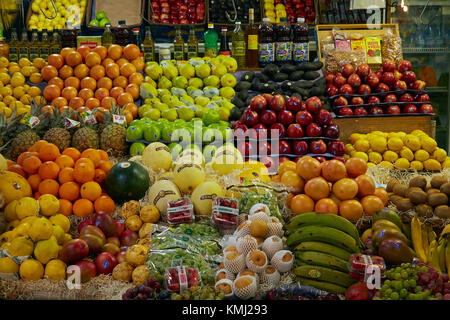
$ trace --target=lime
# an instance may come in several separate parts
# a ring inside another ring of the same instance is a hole
[[[109,20],[107,18],[103,18],[105,19],[100,20],[99,25],[100,27],[104,27],[108,24],[111,24]]]
[[[156,142],[160,140],[161,135],[161,131],[159,127],[155,125],[153,125],[145,128],[143,134],[145,140],[149,142]]]
[[[99,21],[97,20],[94,20],[90,21],[89,25],[91,26],[98,27],[99,25]]]
[[[142,139],[144,133],[143,129],[139,126],[131,126],[127,128],[126,137],[127,139],[132,141],[134,140],[138,140]]]
[[[145,144],[144,143],[136,142],[132,144],[130,148],[130,155],[133,156],[142,155],[145,148]]]
[[[211,125],[211,124],[219,122],[221,120],[219,112],[215,110],[208,110],[208,111],[204,113],[202,119],[204,124],[207,126]]]
[[[107,18],[107,17],[104,11],[100,10],[102,11],[98,11],[96,14],[96,18],[99,22],[100,21],[103,19]]]
[[[168,146],[171,151],[172,157],[173,161],[174,160],[180,155],[183,150],[182,146],[180,144],[176,143],[170,143]]]

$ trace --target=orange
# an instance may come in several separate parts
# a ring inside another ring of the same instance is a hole
[[[74,181],[73,175],[74,169],[69,167],[67,167],[63,169],[59,172],[58,179],[61,184],[63,184],[69,182]]]
[[[26,172],[23,170],[22,166],[21,166],[17,164],[13,164],[13,165],[8,166],[7,170],[13,172],[14,172],[26,178],[27,176]]]
[[[85,101],[89,100],[89,99],[94,97],[94,94],[93,90],[86,88],[79,90],[78,96],[82,98]]]
[[[288,160],[281,163],[278,168],[278,175],[281,177],[285,172],[290,171],[296,172],[296,163],[292,161]]]
[[[122,57],[122,53],[123,51],[121,46],[114,44],[110,46],[109,45],[108,52],[108,57],[109,57],[114,60],[117,60],[121,58]]]
[[[309,156],[304,156],[297,162],[296,167],[296,171],[299,176],[306,180],[308,180],[319,176],[321,171],[321,165],[319,161]]]
[[[68,102],[66,98],[62,97],[57,97],[52,101],[51,105],[59,109],[63,107],[68,106]]]
[[[49,101],[51,101],[60,96],[61,92],[60,88],[58,86],[54,85],[47,85],[44,89],[43,94],[44,98]]]
[[[95,205],[95,210],[98,214],[98,212],[103,212],[112,214],[115,210],[115,204],[113,200],[108,196],[105,196],[103,195],[101,196],[95,200],[94,207]]]
[[[111,110],[112,107],[118,104],[115,98],[111,97],[106,97],[102,99],[101,103],[101,107],[108,110]]]
[[[364,209],[364,212],[368,215],[373,216],[376,212],[376,211],[380,210],[384,208],[383,201],[379,198],[376,196],[370,195],[361,199],[361,203]]]
[[[80,189],[79,185],[75,182],[67,182],[63,184],[62,184],[59,189],[59,197],[70,201],[74,201],[78,199],[80,194]]]
[[[64,106],[59,108],[60,113],[62,113],[66,111],[71,111],[74,109],[67,107],[69,106]]]
[[[100,184],[103,183],[106,178],[106,172],[104,170],[100,169],[95,169],[95,174],[94,181]]]
[[[90,71],[89,67],[85,64],[80,64],[76,66],[74,70],[74,74],[78,79],[82,79],[88,76]]]
[[[78,47],[77,51],[81,56],[83,60],[85,60],[87,56],[90,52],[91,51],[90,47],[89,47],[85,45],[80,45],[82,46]]]
[[[58,76],[58,69],[55,67],[51,65],[46,65],[48,66],[43,67],[41,71],[42,78],[47,82],[53,78]]]
[[[55,162],[51,161],[47,161],[43,163],[42,163],[38,171],[39,175],[43,180],[46,179],[56,179],[58,176],[60,169],[60,168]]]
[[[87,158],[84,158],[80,156],[80,158],[76,161],[75,166],[79,165],[83,163],[88,165],[94,168],[95,168],[95,166],[93,162],[91,162],[93,161]]]
[[[115,63],[111,63],[107,65],[106,64],[105,71],[106,69],[106,74],[109,78],[113,79],[117,78],[120,74],[120,66]]]
[[[338,206],[332,199],[328,198],[323,198],[316,202],[314,210],[316,212],[328,213],[333,214],[338,214]]]
[[[90,110],[91,110],[95,108],[100,107],[100,101],[96,98],[88,98],[90,99],[86,100],[86,108]],[[91,89],[87,89],[85,90],[89,90]]]
[[[300,214],[314,211],[314,201],[308,196],[304,194],[300,194],[293,197],[290,202],[290,208],[293,214],[296,215]]]
[[[34,151],[29,151],[21,153],[17,159],[17,164],[22,166],[25,159],[32,156],[36,156],[39,157],[39,153]]]
[[[113,80],[113,86],[116,87],[121,87],[125,89],[128,84],[128,79],[126,77],[122,76],[119,76]]]
[[[58,182],[56,180],[50,179],[45,179],[44,181],[43,179],[39,185],[38,191],[41,195],[46,194],[51,194],[55,196],[56,197],[58,196],[59,186]]]
[[[137,71],[143,71],[145,67],[145,63],[142,58],[138,58],[131,61],[131,63],[136,67]]]
[[[304,192],[314,200],[319,200],[328,197],[328,196],[330,192],[330,187],[328,183],[324,178],[320,177],[315,177],[306,182],[304,189]]]
[[[358,185],[353,179],[347,178],[343,178],[334,183],[334,184],[332,188],[334,194],[341,200],[348,200],[352,199],[357,195],[358,191]]]
[[[129,63],[124,63],[120,68],[120,74],[128,78],[129,76],[137,71],[135,66],[133,64]]]
[[[68,102],[69,100],[69,106],[73,108],[70,103],[73,98],[77,97],[78,93],[77,89],[73,87],[67,86],[61,91],[61,96],[64,97]]]
[[[385,207],[387,205],[389,200],[389,196],[385,188],[381,187],[375,188],[374,195],[381,199]]]
[[[106,69],[107,65],[108,65],[112,63],[116,63],[115,62],[114,60],[110,58],[107,58],[102,61],[102,64]]]
[[[339,208],[339,214],[346,219],[354,222],[355,221],[362,217],[363,211],[363,207],[359,201],[355,200],[345,200],[340,203]]]
[[[74,166],[74,161],[70,156],[66,155],[60,155],[55,161],[55,163],[59,166],[61,170],[67,167],[73,168]]]
[[[100,79],[99,79],[97,83],[97,87],[100,88],[105,88],[109,90],[112,88],[112,80],[110,78],[104,77]]]
[[[321,175],[328,181],[332,182],[337,181],[347,176],[347,173],[345,165],[341,161],[337,160],[329,160],[331,161],[326,161],[322,164]]]
[[[135,84],[139,86],[144,82],[144,78],[142,74],[138,72],[134,72],[136,73],[131,74],[128,79],[129,83],[131,83]]]
[[[103,123],[105,115],[101,112],[108,112],[110,111],[104,108],[100,107],[98,109],[97,107],[97,112],[95,113],[95,117],[97,121],[97,122],[102,123]]]
[[[124,115],[126,120],[128,126],[133,120],[133,117],[131,113],[132,112],[130,112],[126,110],[121,114]]]
[[[80,194],[83,199],[87,199],[91,201],[95,201],[98,197],[99,198],[102,193],[102,190],[100,186],[97,182],[92,181],[83,184],[80,189]]]
[[[70,52],[65,58],[66,64],[72,67],[74,67],[82,63],[83,61],[82,55],[78,52]]]
[[[50,66],[54,66],[56,69],[60,69],[64,64],[64,59],[61,55],[57,54],[53,54],[48,57],[48,63]]]
[[[30,175],[27,180],[31,187],[33,192],[36,192],[38,190],[39,186],[39,185],[42,180],[39,175],[40,174],[32,174],[34,175]]]
[[[36,142],[33,146],[33,151],[39,153],[40,149],[43,145],[47,145],[49,142],[45,140],[40,140]]]
[[[94,78],[90,77],[86,77],[81,80],[80,85],[82,89],[87,88],[93,90],[91,91],[95,91],[96,87],[97,87],[96,80]]]
[[[375,191],[375,184],[373,180],[370,176],[364,174],[355,178],[355,180],[358,185],[358,197],[362,198],[362,197],[370,195],[373,195]]]
[[[83,99],[79,97],[75,96],[69,102],[69,107],[74,109],[76,110],[85,105],[85,103]]]
[[[90,70],[90,77],[95,78],[93,79],[98,80],[104,77],[105,75],[105,68],[101,65],[94,65]]]
[[[75,165],[75,166],[73,175],[76,182],[83,183],[88,182],[93,180],[95,176],[95,167],[86,163],[80,163]]]
[[[69,47],[65,47],[64,49],[63,47],[60,53],[61,56],[65,59],[69,53],[73,52],[76,50],[74,49]]]
[[[117,99],[120,94],[125,92],[124,88],[120,87],[113,87],[110,91],[110,96],[116,99]]]
[[[99,54],[95,52],[89,52],[85,58],[85,62],[88,67],[92,67],[96,65],[100,65],[101,63],[101,58]]]
[[[128,63],[130,62],[126,59],[122,57],[123,58],[121,58],[115,62],[119,67],[119,68],[126,63]]]
[[[72,215],[72,204],[69,200],[63,199],[59,199],[60,207],[58,213],[60,213],[66,216],[68,216]]]
[[[127,92],[123,92],[125,93],[120,94],[117,99],[118,104],[122,107],[128,103],[133,103],[134,101],[134,100],[131,94]]]
[[[127,92],[131,95],[134,100],[137,100],[139,98],[140,94],[140,90],[138,85],[133,83],[130,83],[126,88],[126,92]]]
[[[99,152],[101,160],[106,161],[110,158],[109,157],[106,151],[100,149],[96,150]],[[101,166],[101,161],[100,164]]]
[[[136,118],[138,115],[138,106],[137,108],[136,104],[132,103],[128,103],[124,106],[125,108],[125,110],[130,112],[132,114],[133,118]]]
[[[134,44],[129,44],[123,48],[123,54],[129,61],[136,59],[140,56],[140,51],[139,47]]]
[[[42,163],[40,159],[36,156],[30,156],[23,160],[23,166],[22,164],[23,169],[27,174],[31,175],[37,173]]]
[[[358,176],[366,173],[367,169],[367,162],[360,158],[351,158],[347,160],[346,159],[345,165],[347,172],[348,176],[354,178]]]
[[[60,154],[60,152],[57,146],[51,143],[49,143],[42,146],[39,151],[39,157],[41,160],[42,161],[54,161]]]
[[[64,87],[64,82],[61,78],[57,77],[55,77],[49,81],[48,84],[49,85],[55,85],[60,88],[61,91]]]
[[[67,155],[71,157],[74,161],[76,161],[80,158],[81,154],[78,149],[72,147],[65,149],[62,153],[63,155]]]
[[[100,56],[101,60],[103,60],[107,57],[108,51],[106,47],[102,46],[98,46],[92,49],[91,48],[91,52],[95,52],[96,53]]]
[[[75,216],[84,218],[89,216],[90,215],[94,212],[94,207],[91,201],[90,201],[86,199],[78,199],[73,205],[72,209]]]
[[[73,87],[78,90],[80,89],[80,79],[76,78],[78,77],[71,77],[67,78],[64,82],[65,87]]]
[[[94,97],[98,99],[100,101],[104,100],[102,99],[109,96],[109,90],[104,88],[98,88],[95,92]]]
[[[92,161],[95,167],[97,167],[100,163],[101,159],[100,154],[97,149],[88,148],[81,153],[81,158],[86,158]]]
[[[88,110],[87,108],[83,106],[80,106],[75,109],[79,115],[80,115]]]
[[[43,107],[42,106],[41,113],[41,114],[45,114],[53,116],[54,114],[54,107],[51,106],[51,105],[47,105]]]
[[[73,69],[72,67],[68,65],[64,65],[63,67],[59,69],[59,77],[63,79],[67,79],[68,77],[73,76]]]
[[[303,192],[304,186],[304,182],[302,178],[298,176],[295,172],[291,171],[286,171],[281,177],[281,178],[280,182],[286,185],[290,191],[297,194]]]

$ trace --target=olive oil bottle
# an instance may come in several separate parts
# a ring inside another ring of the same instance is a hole
[[[149,26],[146,27],[145,37],[142,46],[142,50],[144,54],[144,62],[155,61],[155,47],[154,40],[152,37],[151,30]]]
[[[50,50],[50,45],[47,29],[43,29],[42,38],[41,42],[40,43],[40,57],[46,61],[48,61],[48,58]]]
[[[197,57],[198,55],[198,39],[196,38],[195,31],[194,27],[190,27],[190,31],[188,40],[187,49],[187,58],[188,60],[194,57]]]
[[[15,28],[11,30],[11,39],[9,45],[9,61],[12,62],[18,62],[19,58],[19,42],[17,32]]]
[[[55,29],[53,32],[52,37],[50,43],[50,54],[60,54],[62,48],[61,41],[61,37],[59,33],[59,30]]]
[[[21,41],[20,39],[19,48],[19,60],[23,58],[28,59],[30,58],[29,53],[29,47],[30,43],[29,43],[27,30],[24,28],[22,32]]]
[[[40,57],[40,43],[38,34],[37,29],[33,29],[32,32],[31,41],[29,47],[29,57],[30,61],[33,61],[35,59]]]
[[[177,28],[174,43],[174,60],[180,61],[184,60],[184,41],[181,34],[181,28]]]

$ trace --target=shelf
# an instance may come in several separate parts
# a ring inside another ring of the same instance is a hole
[[[427,87],[426,91],[429,93],[448,93],[448,88],[444,87]]]
[[[432,0],[434,1],[430,1],[429,5],[436,6],[450,6],[450,4],[448,0]],[[423,6],[428,2],[425,0],[409,0],[408,2],[407,0],[407,5],[412,6]]]
[[[412,53],[416,53],[421,54],[419,53],[428,54],[433,54],[446,53],[450,53],[450,48],[445,47],[435,48],[430,48],[412,47],[403,47],[402,51],[403,51],[404,54]]]

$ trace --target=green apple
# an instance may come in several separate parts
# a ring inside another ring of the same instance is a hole
[[[212,70],[212,74],[220,78],[228,72],[228,71],[225,65],[218,63],[220,64],[213,65]]]
[[[202,89],[204,85],[202,79],[198,78],[199,77],[196,77],[189,79],[188,84],[190,86],[197,87],[195,88]]]
[[[203,130],[203,138],[202,142],[208,144],[214,141],[215,140],[216,130],[217,129],[215,129],[204,127]]]
[[[182,64],[178,67],[179,69],[179,74],[183,76],[187,79],[190,79],[194,77],[195,75],[195,68],[191,65],[187,63],[183,64]]]
[[[233,75],[228,73],[228,74],[223,75],[220,79],[220,84],[221,82],[222,87],[231,87],[233,88],[236,84],[236,79]]]
[[[104,27],[108,24],[112,24],[111,23],[107,18],[104,18],[99,21],[99,25],[100,27]]]
[[[211,69],[209,65],[207,64],[202,64],[195,66],[195,72],[197,77],[203,79],[207,77],[211,74]]]
[[[188,86],[188,80],[183,76],[178,76],[174,78],[172,82],[174,87],[184,89]]]
[[[162,140],[167,141],[167,142],[172,140],[172,133],[174,129],[172,124],[166,124],[162,126],[161,132],[161,136]]]
[[[143,126],[143,123],[142,119],[136,119],[132,121],[129,125],[130,126]]]
[[[229,127],[222,127],[218,130],[220,130],[222,134],[223,141],[232,141],[233,139],[233,130]]]
[[[161,111],[155,108],[152,108],[143,115],[149,118],[154,121],[157,121],[161,116]]]
[[[235,97],[235,90],[231,87],[223,87],[219,89],[220,95],[221,96],[231,100],[232,99]]]
[[[142,127],[134,126],[129,126],[126,131],[126,137],[128,140],[133,141],[142,139],[144,131],[143,131]]]
[[[149,142],[156,142],[160,140],[161,135],[161,131],[158,126],[150,126],[144,129],[144,139]]]
[[[167,95],[171,95],[169,90],[165,89],[157,89],[159,99],[160,98],[162,98],[162,96]]]
[[[96,18],[95,20],[91,20],[89,24],[91,26],[97,27],[99,26],[99,22]]]
[[[194,110],[190,108],[186,107],[181,107],[176,111],[178,111],[178,115],[180,119],[182,119],[186,121],[190,121],[193,117],[194,119],[195,114]]]
[[[170,121],[175,121],[178,117],[177,111],[174,109],[167,109],[169,110],[164,110],[162,113],[162,117]]]
[[[138,142],[134,142],[130,147],[130,148],[129,152],[131,156],[133,156],[142,155],[145,148],[146,147],[144,143]]]
[[[100,21],[101,20],[105,18],[107,18],[106,13],[102,10],[101,10],[97,12],[96,15],[96,19]]]
[[[218,88],[219,88],[221,82],[219,77],[215,75],[210,75],[204,79],[204,82],[205,86],[213,87]]]

